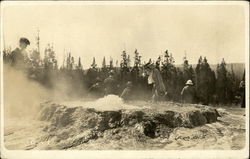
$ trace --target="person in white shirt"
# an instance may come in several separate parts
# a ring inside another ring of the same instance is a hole
[[[149,86],[151,84],[153,85],[152,92],[152,97],[153,101],[159,101],[164,100],[164,98],[166,95],[167,94],[164,83],[163,84],[163,80],[159,70],[155,68],[153,64],[149,63],[146,63],[144,67],[145,71],[148,76],[148,82]]]

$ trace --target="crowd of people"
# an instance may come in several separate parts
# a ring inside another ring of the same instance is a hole
[[[125,100],[140,100],[165,101],[170,100],[176,102],[210,104],[237,104],[242,101],[241,107],[245,107],[245,72],[242,78],[235,75],[233,71],[227,71],[224,59],[217,67],[216,72],[210,68],[206,58],[200,57],[194,70],[185,56],[183,64],[180,68],[174,65],[175,61],[171,53],[167,49],[164,54],[164,58],[159,57],[155,62],[150,59],[147,63],[142,64],[140,55],[136,49],[134,53],[134,64],[132,67],[130,57],[124,50],[122,53],[122,59],[119,66],[116,60],[116,66],[113,65],[113,60],[110,60],[109,65],[106,65],[105,57],[101,67],[97,68],[94,57],[93,62],[89,69],[83,69],[80,57],[77,64],[74,58],[69,52],[66,60],[60,68],[58,68],[57,61],[53,47],[49,45],[45,50],[45,54],[44,58],[40,58],[40,53],[38,49],[33,50],[30,54],[25,50],[31,42],[26,38],[19,39],[19,47],[14,50],[4,50],[3,55],[4,63],[16,69],[24,71],[30,79],[34,80],[51,89],[55,88],[59,82],[57,81],[63,81],[67,88],[66,93],[81,97],[86,95],[93,96],[98,98],[106,95],[113,94],[118,95]]]

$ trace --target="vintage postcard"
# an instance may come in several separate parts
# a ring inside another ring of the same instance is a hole
[[[249,158],[249,28],[249,3],[244,1],[234,2],[223,1],[209,2],[114,1],[72,2],[60,1],[2,1],[1,7],[1,155],[2,159],[27,158],[125,158],[153,159],[159,158]]]

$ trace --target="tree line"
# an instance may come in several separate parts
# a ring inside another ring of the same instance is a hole
[[[66,58],[64,58],[62,66],[59,67],[57,62],[56,55],[52,45],[48,45],[45,49],[43,59],[40,55],[40,53],[36,48],[31,52],[26,62],[26,67],[25,72],[29,78],[38,82],[44,86],[50,89],[56,88],[61,89],[70,96],[75,97],[81,97],[87,94],[97,94],[97,92],[94,93],[87,90],[97,82],[101,83],[109,76],[109,72],[113,69],[115,80],[116,78],[118,84],[117,95],[119,95],[126,86],[127,81],[131,81],[133,85],[133,96],[135,100],[148,99],[151,93],[150,88],[147,83],[147,76],[144,75],[144,65],[141,60],[141,56],[137,49],[133,54],[133,59],[128,55],[126,51],[122,51],[120,64],[116,59],[115,63],[112,58],[107,62],[104,56],[101,67],[98,68],[94,56],[90,69],[83,69],[81,58],[75,59],[69,52]],[[197,94],[196,103],[207,104],[238,104],[240,101],[240,94],[239,85],[242,77],[235,75],[233,67],[231,70],[227,70],[226,63],[224,59],[217,66],[216,70],[211,69],[206,57],[200,57],[195,68],[190,65],[187,56],[184,57],[182,66],[176,66],[173,54],[166,50],[163,56],[159,56],[155,61],[149,60],[148,62],[153,64],[161,73],[167,92],[167,96],[166,100],[177,102],[180,102],[181,98],[180,93],[187,80],[191,79],[195,86]],[[5,49],[3,52],[3,59],[5,64],[9,64],[10,62],[11,49]]]

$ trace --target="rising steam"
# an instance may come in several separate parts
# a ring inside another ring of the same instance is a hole
[[[38,83],[34,81],[28,79],[22,71],[18,70],[12,68],[7,65],[4,65],[3,84],[4,111],[5,117],[30,117],[34,115],[38,109],[39,103],[45,100],[49,100],[51,97],[51,91],[50,91],[43,87]]]

